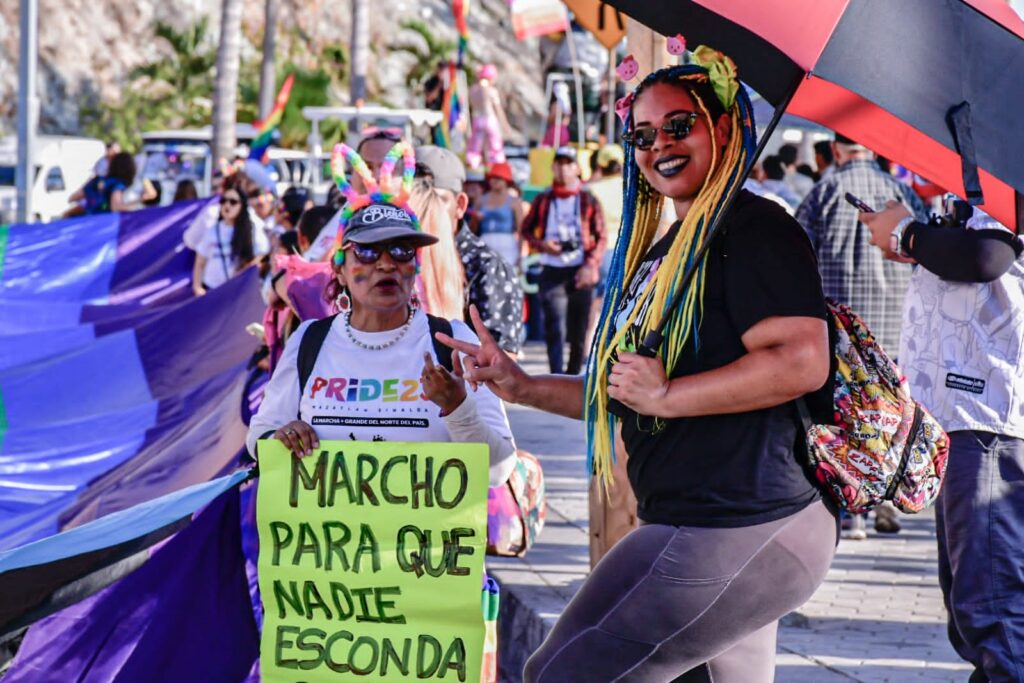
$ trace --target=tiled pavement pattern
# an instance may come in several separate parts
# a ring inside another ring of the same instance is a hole
[[[970,668],[957,657],[946,640],[944,611],[937,583],[933,516],[929,513],[903,520],[904,530],[896,536],[879,536],[870,529],[867,541],[842,541],[825,583],[806,606],[785,618],[780,629],[776,680],[780,683],[880,683],[887,682],[944,683],[967,681]],[[588,572],[587,521],[587,484],[584,474],[584,439],[580,423],[511,405],[508,413],[519,445],[539,457],[545,469],[549,504],[547,524],[538,544],[522,559],[488,558],[488,571],[502,583],[502,615],[500,639],[502,681],[519,682],[523,661],[541,641]],[[545,372],[542,346],[530,344],[525,365],[532,372]],[[602,680],[595,671],[594,683]]]

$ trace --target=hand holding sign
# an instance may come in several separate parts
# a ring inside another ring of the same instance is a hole
[[[354,679],[385,682],[436,680],[479,682],[486,633],[480,599],[486,541],[488,458],[483,444],[324,441],[316,457],[291,458],[277,440],[260,441],[268,454],[260,469],[256,515],[260,538],[258,569],[264,620],[261,642],[261,675],[265,683],[322,682]]]
[[[279,440],[295,455],[301,457],[310,455],[319,445],[319,439],[311,426],[299,419],[288,423],[273,433],[272,438]]]

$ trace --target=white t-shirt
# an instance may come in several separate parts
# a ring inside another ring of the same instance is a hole
[[[541,261],[542,266],[566,268],[582,266],[584,259],[584,255],[582,247],[582,232],[580,198],[578,194],[565,198],[552,197],[548,211],[544,241],[574,241],[579,245],[577,249],[556,255],[542,254]]]
[[[915,268],[905,299],[899,363],[910,383],[912,395],[930,411],[947,431],[980,430],[1024,439],[1024,265],[1023,254],[1004,275],[991,283],[962,283],[947,281],[919,266]],[[972,229],[1008,229],[978,210],[967,226]]]
[[[195,248],[196,252],[207,259],[203,275],[203,284],[210,288],[218,287],[232,277],[236,271],[237,265],[232,257],[231,250],[231,244],[234,228],[220,220],[203,234]],[[262,229],[253,227],[253,246],[254,256],[261,256],[269,253],[270,247],[267,238]]]
[[[311,425],[321,439],[370,441],[377,440],[416,442],[481,442],[489,445],[491,487],[506,482],[515,463],[515,446],[502,401],[485,387],[468,391],[466,401],[449,415],[440,418],[440,409],[423,396],[419,379],[423,368],[423,354],[429,352],[436,359],[426,316],[417,310],[409,329],[399,341],[385,350],[366,350],[353,343],[346,332],[344,315],[337,316],[317,358],[300,403],[297,358],[300,341],[312,321],[307,321],[289,338],[277,367],[266,389],[262,405],[251,421],[247,439],[248,452],[255,453],[256,440],[299,417]],[[367,344],[382,344],[396,337],[397,329],[373,334],[352,329],[353,336]],[[477,344],[479,340],[462,321],[452,320],[453,337]]]
[[[200,211],[184,231],[182,237],[183,242],[189,249],[196,251],[200,241],[217,223],[220,219],[220,202],[213,202]],[[259,234],[265,234],[264,222],[250,207],[248,211],[251,223]]]

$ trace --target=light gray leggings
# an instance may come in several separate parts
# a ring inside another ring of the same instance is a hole
[[[712,681],[716,683],[770,683],[774,678],[775,638],[778,619],[807,601],[824,579],[835,551],[838,529],[835,517],[820,500],[789,517],[753,526],[737,528],[709,528],[645,525],[631,532],[604,557],[578,591],[540,648],[528,660],[524,674],[525,683],[597,683],[605,681],[669,682],[696,668],[679,681]]]

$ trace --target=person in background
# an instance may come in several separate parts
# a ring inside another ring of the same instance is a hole
[[[277,206],[275,225],[285,231],[293,229],[297,226],[299,220],[305,211],[313,206],[308,189],[303,187],[291,186],[282,194]]]
[[[423,252],[421,258],[420,276],[417,284],[418,298],[426,312],[448,319],[462,319],[466,309],[466,278],[460,255],[455,243],[455,227],[440,191],[431,186],[429,182],[420,179],[415,182],[408,204],[419,218],[424,233],[435,237],[438,241],[434,247]]]
[[[570,129],[569,125],[572,115],[572,103],[570,98],[569,87],[567,83],[561,81],[555,83],[553,89],[553,97],[549,108],[546,131],[542,139],[541,145],[545,147],[559,147],[570,144]]]
[[[478,233],[481,239],[511,265],[518,268],[521,252],[521,242],[519,230],[523,220],[522,202],[511,190],[514,182],[511,168],[508,163],[493,164],[487,175],[488,191],[477,203]]]
[[[100,177],[95,177],[89,181],[80,189],[71,195],[69,202],[81,203],[87,215],[114,212],[123,212],[135,209],[136,205],[129,202],[126,193],[135,180],[136,166],[134,158],[130,153],[121,151],[113,155],[110,160],[107,175]]]
[[[463,190],[466,174],[465,168],[457,156],[449,150],[435,146],[421,146],[415,151],[418,161],[417,174],[437,191],[456,231],[455,240],[465,272],[467,305],[475,306],[486,327],[504,351],[514,357],[519,353],[523,340],[523,292],[517,271],[468,228],[465,222],[465,216],[468,205],[468,197]],[[464,319],[469,320],[468,309]]]
[[[883,207],[890,198],[898,197],[922,220],[926,219],[925,207],[912,189],[881,170],[875,160],[873,152],[849,138],[837,135],[832,147],[837,169],[816,185],[799,206],[795,215],[814,244],[826,296],[848,305],[863,318],[881,346],[894,356],[900,347],[900,334],[903,323],[903,302],[912,271],[910,266],[887,259],[871,246],[871,234],[859,220],[857,209],[845,200],[845,193],[851,193],[872,207]],[[889,503],[875,508],[875,530],[882,533],[898,533],[900,529],[896,509]],[[859,540],[866,538],[863,516],[856,515],[851,518],[848,539]]]
[[[817,183],[820,179],[820,177],[814,169],[808,163],[801,163],[796,167],[796,172],[810,179],[812,182]]]
[[[501,96],[495,84],[498,74],[494,64],[485,64],[478,70],[478,80],[469,90],[469,102],[472,115],[470,140],[467,145],[465,157],[469,168],[476,169],[482,167],[486,152],[487,165],[506,162],[503,132],[511,130],[501,101]]]
[[[624,150],[617,144],[607,144],[600,148],[597,154],[593,156],[597,173],[586,185],[586,189],[598,200],[603,216],[606,235],[605,254],[602,259],[598,285],[595,293],[598,300],[603,299],[604,285],[619,232],[622,216],[623,177]]]
[[[172,202],[173,203],[184,201],[190,201],[198,198],[198,193],[194,182],[189,179],[178,180]]]
[[[155,182],[148,179],[143,179],[144,189],[142,202],[142,206],[147,207],[157,207],[161,205],[162,195],[162,185],[159,181]]]
[[[117,141],[113,140],[107,143],[104,156],[99,159],[94,166],[94,176],[99,177],[106,176],[109,172],[109,165],[114,156],[115,156],[123,150]]]
[[[948,468],[935,508],[940,584],[948,616],[948,637],[956,652],[975,667],[969,681],[1024,681],[1024,611],[1020,608],[1024,589],[1024,434],[1024,362],[1024,244],[1011,230],[965,202],[954,203],[953,219],[946,225],[920,223],[903,205],[890,201],[876,213],[860,213],[859,218],[871,232],[871,241],[888,259],[916,262],[907,293],[899,360],[914,395],[939,421],[951,437]]]
[[[814,185],[814,180],[802,174],[798,173],[798,150],[795,145],[787,143],[781,146],[778,151],[778,156],[782,163],[785,174],[785,181],[790,187],[794,194],[801,200],[810,192]]]
[[[815,163],[819,177],[819,181],[828,177],[835,169],[835,161],[831,142],[827,140],[821,140],[814,143]]]
[[[263,231],[253,225],[247,209],[247,197],[243,189],[237,185],[224,190],[220,203],[220,219],[202,237],[195,248],[196,256],[193,272],[193,290],[197,297],[221,285],[236,274],[254,263],[257,258],[269,253],[270,245]]]
[[[298,250],[309,260],[326,260],[324,259],[308,259],[307,253],[317,240],[335,212],[333,208],[328,206],[314,206],[305,210],[298,219],[296,227]]]
[[[786,173],[783,161],[779,156],[772,155],[762,159],[761,166],[765,175],[760,184],[765,190],[783,199],[789,207],[791,213],[800,205],[800,199],[786,180]]]
[[[481,200],[488,190],[488,184],[485,174],[479,170],[471,169],[466,172],[466,179],[463,185],[463,190],[468,198],[468,206],[466,212],[466,220],[471,230],[475,233],[479,235],[480,212],[479,212]]]
[[[541,253],[542,268],[539,283],[544,319],[545,335],[550,371],[555,374],[578,375],[587,354],[586,346],[595,286],[598,282],[607,238],[600,202],[581,184],[575,148],[564,146],[556,150],[553,166],[553,186],[535,198],[522,225],[523,238],[533,250]],[[569,346],[568,362],[563,361],[566,341]]]

